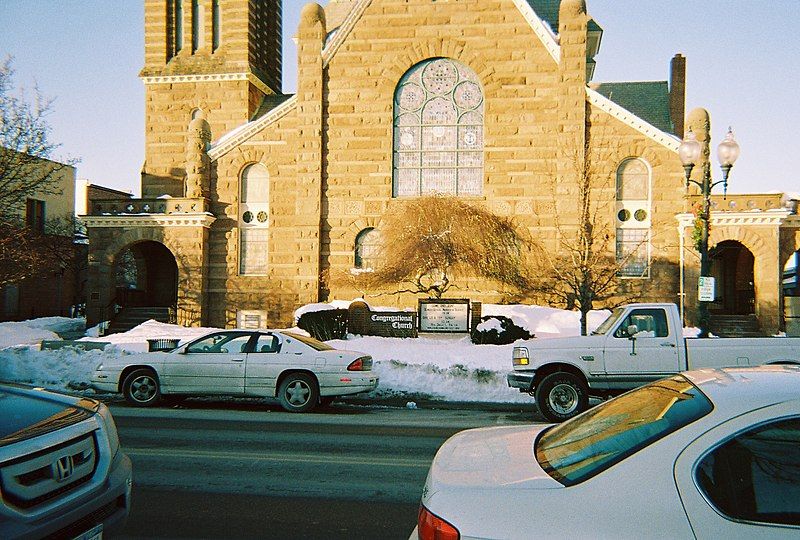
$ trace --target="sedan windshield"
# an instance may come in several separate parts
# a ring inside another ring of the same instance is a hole
[[[545,431],[538,439],[535,446],[536,458],[549,475],[566,486],[574,485],[596,475],[660,439],[708,414],[714,408],[705,395],[683,376],[679,375],[652,383],[606,402],[571,420]]]
[[[281,332],[287,336],[293,338],[309,346],[318,351],[334,350],[334,348],[314,338],[301,335],[296,333],[290,332]]]

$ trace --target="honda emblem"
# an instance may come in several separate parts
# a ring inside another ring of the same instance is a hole
[[[74,467],[73,457],[68,455],[60,458],[54,463],[56,482],[63,482],[69,479],[73,475]]]

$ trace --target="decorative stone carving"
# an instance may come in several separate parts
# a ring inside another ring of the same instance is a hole
[[[208,197],[210,183],[209,178],[210,162],[207,151],[211,142],[211,129],[201,110],[196,117],[190,122],[186,153],[186,198],[197,198]]]

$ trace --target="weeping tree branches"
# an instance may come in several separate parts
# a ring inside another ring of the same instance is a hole
[[[361,273],[357,279],[363,287],[372,290],[379,288],[393,288],[392,294],[410,293],[439,298],[454,286],[457,280],[469,277],[482,278],[516,289],[525,289],[528,283],[522,259],[529,242],[510,219],[498,216],[485,209],[471,205],[457,198],[448,196],[427,196],[398,202],[381,223],[381,263],[374,271]]]

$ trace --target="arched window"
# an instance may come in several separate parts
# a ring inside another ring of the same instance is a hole
[[[366,228],[359,232],[355,239],[354,260],[354,267],[358,269],[375,269],[380,248],[380,234],[373,228]]]
[[[204,21],[203,6],[201,6],[199,0],[193,0],[192,5],[192,51],[193,53],[197,51],[203,46],[204,40]]]
[[[219,0],[212,0],[212,52],[215,52],[219,47],[221,43],[221,17],[220,4]]]
[[[649,166],[642,159],[632,158],[622,162],[618,168],[616,178],[616,258],[619,269],[619,275],[625,277],[645,278],[649,276],[651,209],[650,199],[651,183]]]
[[[403,76],[397,85],[394,102],[394,136],[393,197],[403,197],[437,193],[456,195],[481,195],[483,182],[484,112],[483,92],[476,74],[469,67],[450,59],[438,58],[428,60],[416,65]]]
[[[176,54],[181,51],[183,39],[183,9],[182,4],[183,0],[174,0],[173,9],[175,19],[174,23],[174,50]]]
[[[240,242],[239,251],[240,275],[263,275],[268,273],[269,194],[269,174],[266,168],[260,164],[254,164],[245,168],[241,175],[240,186],[239,219]]]

